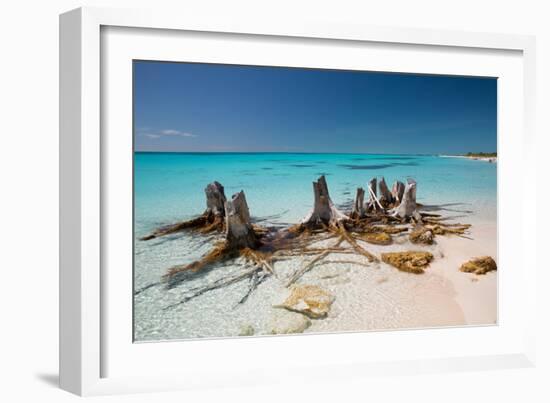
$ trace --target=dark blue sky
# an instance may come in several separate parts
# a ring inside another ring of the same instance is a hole
[[[153,62],[136,61],[134,65],[135,151],[276,152],[412,153],[464,153],[470,151],[496,152],[496,79],[479,78],[284,68]]]

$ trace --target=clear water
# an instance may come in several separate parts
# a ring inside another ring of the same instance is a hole
[[[405,182],[409,176],[418,182],[417,200],[434,211],[455,217],[462,222],[485,221],[496,221],[497,165],[481,161],[422,155],[314,154],[256,153],[139,153],[135,154],[134,184],[135,198],[135,288],[139,289],[156,282],[172,265],[190,263],[208,251],[214,239],[203,239],[187,234],[180,234],[147,242],[137,240],[159,226],[195,217],[205,210],[204,187],[215,179],[224,185],[227,197],[238,191],[244,190],[253,219],[264,224],[286,225],[297,222],[311,210],[313,196],[311,183],[321,175],[326,175],[332,200],[344,209],[351,204],[357,186],[365,187],[372,177],[384,176],[389,188],[396,179]],[[181,299],[186,287],[197,286],[219,278],[221,269],[225,273],[243,268],[237,263],[207,273],[188,285],[167,290],[161,287],[153,287],[135,297],[135,336],[137,340],[153,340],[198,337],[237,336],[241,326],[252,324],[261,331],[267,319],[261,312],[260,306],[267,312],[279,288],[271,279],[261,285],[253,307],[245,304],[236,309],[232,308],[246,290],[246,282],[206,294],[174,309],[166,310],[161,309]]]

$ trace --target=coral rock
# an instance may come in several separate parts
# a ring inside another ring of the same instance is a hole
[[[382,261],[393,266],[402,271],[418,274],[424,273],[424,270],[433,259],[433,255],[429,252],[417,251],[409,251],[403,252],[382,253],[381,257]]]
[[[429,229],[425,227],[418,227],[411,232],[409,236],[409,240],[413,243],[418,244],[424,244],[429,245],[433,244],[434,236],[433,232]]]
[[[487,272],[497,270],[497,265],[493,258],[488,256],[475,258],[465,263],[460,267],[460,271],[465,272],[477,274],[477,275],[486,274]]]
[[[392,243],[392,237],[388,234],[384,232],[380,232],[376,233],[367,233],[363,235],[360,239],[365,241],[366,242],[379,245],[388,245]]]
[[[334,301],[335,297],[318,286],[310,285],[299,285],[293,287],[284,302],[276,307],[284,308],[288,310],[301,313],[313,319],[323,318],[327,316],[331,306]]]

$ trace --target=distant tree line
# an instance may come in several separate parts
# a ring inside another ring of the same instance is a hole
[[[468,157],[479,157],[484,158],[497,157],[497,153],[495,152],[490,153],[480,152],[475,152],[477,153],[471,152],[469,152],[465,155]]]

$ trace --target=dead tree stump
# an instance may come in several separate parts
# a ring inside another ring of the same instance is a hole
[[[224,191],[224,188],[219,182],[215,181],[208,185],[205,189],[206,198],[207,204],[207,208],[205,214],[224,217],[225,215],[225,205],[226,199]]]
[[[144,241],[179,232],[191,229],[195,229],[201,232],[206,233],[216,230],[223,231],[225,222],[225,203],[226,199],[223,186],[219,182],[215,181],[205,187],[206,201],[207,208],[201,215],[193,219],[169,225],[158,229],[149,235],[141,238]]]
[[[301,224],[307,226],[313,226],[326,225],[330,227],[336,226],[343,220],[348,219],[348,217],[337,209],[334,205],[330,197],[326,180],[324,174],[315,182],[313,182],[314,202],[314,206],[311,212],[303,219]]]
[[[365,215],[364,200],[365,191],[363,188],[359,187],[357,190],[356,196],[354,202],[352,209],[351,216],[351,218],[358,219],[363,218]]]
[[[258,245],[258,239],[253,229],[250,219],[249,209],[246,200],[244,192],[242,191],[233,195],[232,200],[225,202],[226,224],[226,238],[229,248],[236,249],[248,248],[255,249]]]
[[[379,200],[383,205],[387,206],[393,202],[393,198],[392,194],[389,190],[384,178],[385,177],[382,177],[378,185],[379,186],[380,196]]]
[[[372,178],[368,183],[369,199],[367,205],[367,210],[375,210],[378,208],[377,189],[377,180],[376,178]]]
[[[402,200],[400,204],[396,207],[393,213],[396,216],[403,219],[413,217],[417,211],[416,198],[416,183],[414,180],[410,179],[405,187]]]
[[[400,203],[402,200],[405,188],[405,185],[400,181],[395,181],[392,187],[392,192],[391,192],[393,200],[396,203]]]

